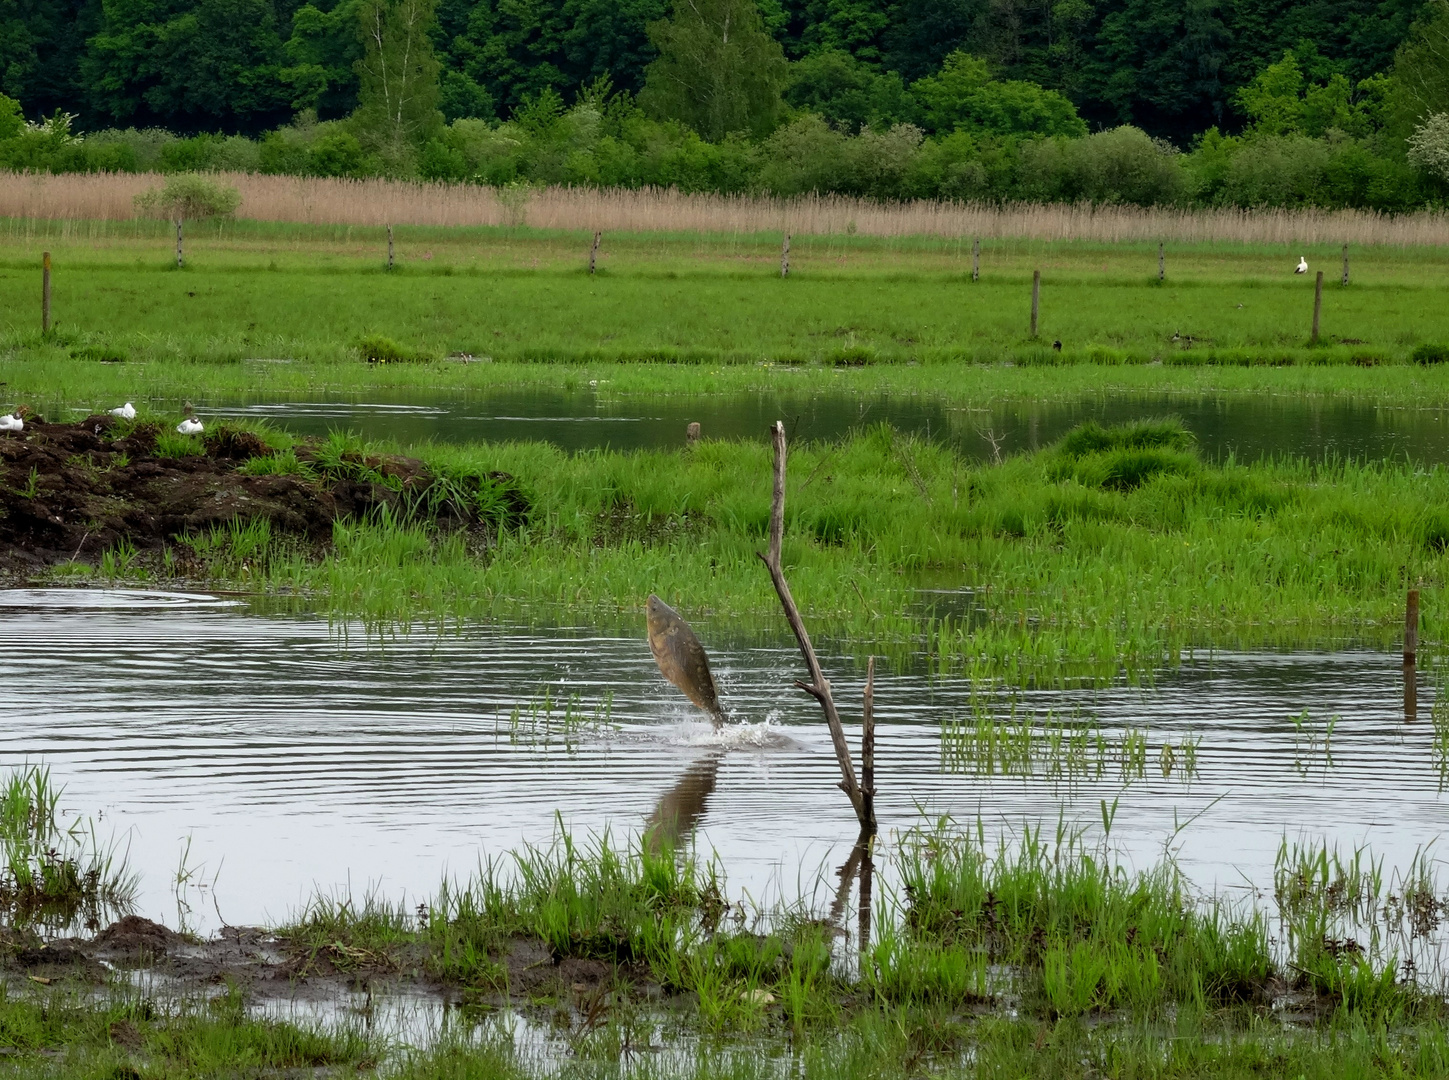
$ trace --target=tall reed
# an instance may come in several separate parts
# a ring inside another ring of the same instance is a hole
[[[534,190],[520,206],[486,186],[373,179],[314,178],[221,172],[217,179],[236,187],[241,197],[239,216],[258,220],[353,225],[503,226],[521,224],[544,229],[636,232],[846,234],[893,237],[911,235],[1114,242],[1174,241],[1199,243],[1429,246],[1449,244],[1449,214],[1429,210],[1397,215],[1364,210],[1184,208],[1020,203],[1003,205],[933,200],[894,204],[836,195],[785,197],[684,193],[671,188],[613,189],[551,187]],[[32,219],[129,220],[136,216],[134,197],[164,182],[160,174],[0,174],[0,216]]]

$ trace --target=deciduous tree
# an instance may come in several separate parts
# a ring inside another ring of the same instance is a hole
[[[651,25],[649,35],[660,55],[647,69],[645,86],[639,98],[642,105],[656,116],[682,121],[707,139],[716,140],[736,131],[764,135],[774,128],[783,110],[781,92],[787,77],[787,64],[780,45],[765,32],[760,12],[753,0],[675,0],[671,18]]]

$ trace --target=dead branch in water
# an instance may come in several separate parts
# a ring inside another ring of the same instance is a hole
[[[872,803],[868,802],[857,779],[842,724],[832,696],[830,684],[824,676],[803,621],[782,571],[781,559],[784,525],[784,505],[786,478],[786,438],[783,422],[777,421],[771,428],[775,454],[773,497],[769,528],[769,554],[757,553],[767,568],[787,619],[796,638],[810,674],[811,683],[796,681],[795,685],[813,696],[821,706],[829,729],[842,776],[839,786],[848,796],[863,830],[873,834],[876,828]]]

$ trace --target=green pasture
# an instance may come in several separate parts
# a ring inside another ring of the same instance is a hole
[[[1339,249],[1198,244],[1170,250],[1166,281],[1158,283],[1156,245],[984,241],[980,281],[971,281],[970,239],[802,237],[792,242],[789,279],[780,279],[778,236],[623,234],[607,237],[598,275],[585,271],[590,236],[519,229],[396,229],[396,268],[386,272],[383,230],[233,222],[192,227],[185,270],[174,265],[174,237],[163,222],[9,222],[0,225],[0,348],[10,355],[41,357],[55,353],[140,360],[344,359],[365,335],[383,335],[424,358],[459,353],[502,361],[588,362],[650,360],[703,364],[937,362],[1240,364],[1389,363],[1406,360],[1417,345],[1449,342],[1449,268],[1433,249],[1370,249],[1353,253],[1351,286],[1339,285]],[[1291,274],[1300,252],[1326,272],[1320,343],[1310,348],[1314,277]],[[53,337],[40,334],[40,256],[53,254]],[[1038,338],[1029,335],[1033,271],[1043,273]]]

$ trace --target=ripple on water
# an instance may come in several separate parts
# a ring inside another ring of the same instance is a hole
[[[171,887],[183,849],[200,879],[216,880],[215,899],[193,917],[200,926],[282,919],[318,888],[416,897],[523,842],[547,842],[557,823],[624,834],[639,828],[663,798],[696,793],[701,847],[718,852],[733,889],[762,900],[811,888],[815,872],[843,860],[856,831],[816,705],[791,687],[801,664],[794,647],[713,647],[708,624],[699,627],[736,724],[716,733],[658,676],[644,639],[473,626],[460,635],[419,632],[370,644],[356,627],[344,637],[318,618],[255,615],[208,597],[130,590],[36,590],[0,593],[0,673],[10,702],[0,740],[0,766],[45,761],[65,787],[64,811],[98,818],[99,833],[122,841],[143,878],[142,914],[177,922]],[[1127,784],[1114,769],[1069,787],[1043,779],[960,774],[943,754],[942,721],[971,715],[970,681],[877,671],[877,808],[887,838],[930,813],[985,821],[989,832],[1019,829],[1024,821],[1098,823],[1102,801],[1120,800],[1112,838],[1137,863],[1153,862],[1170,840],[1184,869],[1202,886],[1268,883],[1280,839],[1301,834],[1372,846],[1392,867],[1433,841],[1449,821],[1434,750],[1427,692],[1421,692],[1419,723],[1404,723],[1398,657],[1348,651],[1334,654],[1217,654],[1160,675],[1154,687],[1020,692],[1017,712],[1092,713],[1108,739],[1138,728],[1150,743],[1145,775]],[[855,748],[863,672],[837,657],[822,657]],[[1157,748],[1199,736],[1195,779],[1160,775]],[[1326,751],[1320,737],[1331,715],[1339,717]],[[1174,822],[1203,815],[1174,837]]]

